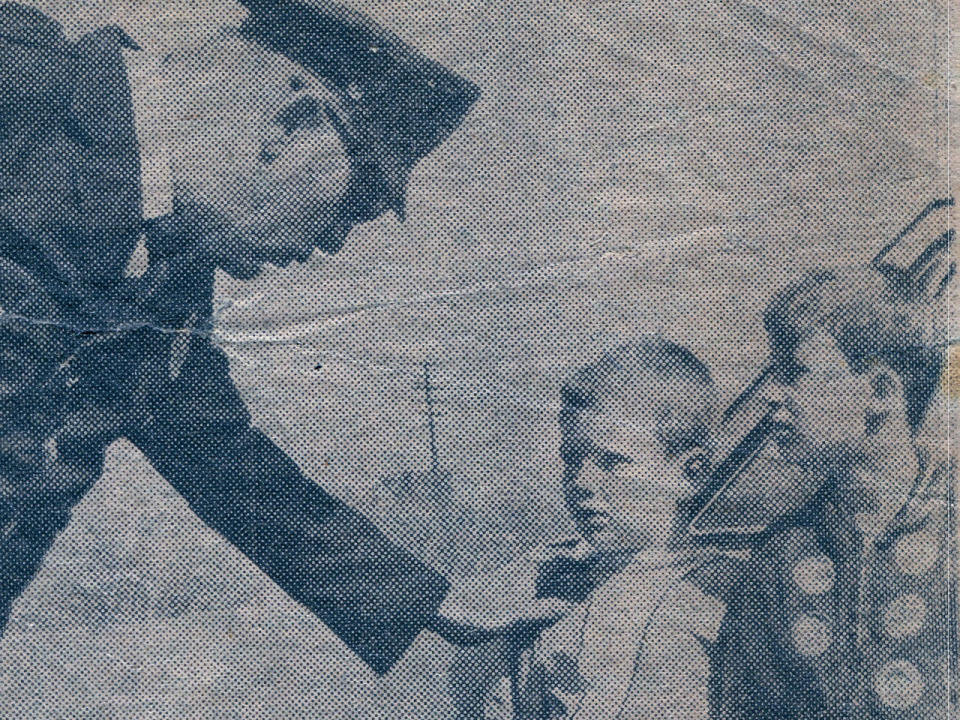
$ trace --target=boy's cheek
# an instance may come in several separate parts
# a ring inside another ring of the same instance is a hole
[[[834,442],[859,434],[859,419],[870,395],[868,379],[847,373],[839,373],[802,376],[791,395],[806,428],[812,434],[822,434]]]
[[[643,498],[634,498],[628,503],[624,503],[614,516],[615,520],[614,528],[624,541],[636,545],[644,545],[664,541],[672,530],[676,512],[676,501],[662,496]]]

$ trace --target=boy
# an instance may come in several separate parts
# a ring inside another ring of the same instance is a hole
[[[539,564],[538,593],[576,601],[573,611],[529,642],[514,638],[461,653],[451,669],[451,687],[460,718],[629,718],[707,718],[712,649],[726,608],[720,587],[728,584],[738,569],[733,558],[695,548],[682,538],[690,503],[705,480],[715,400],[710,371],[688,350],[656,336],[618,347],[576,373],[562,388],[561,423],[564,496],[579,536],[539,549],[520,562]]]
[[[811,500],[774,524],[761,537],[721,630],[724,676],[714,696],[720,718],[890,718],[924,720],[949,717],[956,652],[955,586],[950,539],[953,524],[952,471],[944,456],[946,426],[940,396],[945,367],[944,344],[933,321],[944,312],[939,305],[933,251],[924,251],[899,276],[856,267],[810,273],[778,294],[763,314],[772,355],[766,379],[752,388],[759,405],[776,408],[783,431],[775,438],[780,457],[803,470],[818,491]],[[945,251],[952,236],[943,217],[935,231]],[[944,209],[953,203],[940,201],[929,208]]]

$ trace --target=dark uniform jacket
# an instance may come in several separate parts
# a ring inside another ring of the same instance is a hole
[[[0,5],[0,306],[0,341],[6,374],[0,408],[9,435],[0,445],[4,464],[0,492],[3,528],[0,551],[0,609],[8,607],[35,572],[70,509],[100,473],[105,445],[119,437],[129,437],[206,523],[229,539],[289,594],[314,612],[377,672],[386,672],[434,614],[447,590],[446,580],[385,538],[370,522],[305,478],[294,463],[255,427],[229,377],[226,356],[211,343],[209,333],[215,259],[199,256],[190,243],[190,227],[143,226],[139,158],[129,89],[120,50],[132,43],[117,28],[104,28],[69,43],[57,24],[36,11],[9,2]],[[150,269],[137,281],[123,279],[123,268],[142,237],[150,251]],[[10,433],[23,439],[24,452],[11,454]],[[31,437],[44,439],[42,452],[29,445]],[[44,472],[29,472],[31,460]],[[59,449],[48,441],[59,434]]]
[[[934,720],[947,717],[954,699],[949,694],[956,635],[954,572],[949,547],[950,507],[946,470],[921,453],[923,469],[914,498],[896,525],[870,552],[848,516],[826,501],[804,517],[772,531],[754,553],[748,571],[724,621],[719,640],[722,652],[715,716],[724,720],[815,719]]]

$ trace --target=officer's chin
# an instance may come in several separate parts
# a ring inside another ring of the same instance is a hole
[[[263,264],[252,259],[247,259],[241,260],[233,259],[220,264],[221,269],[234,279],[243,281],[252,279],[259,275],[263,269]]]
[[[315,247],[325,254],[332,255],[340,251],[345,244],[348,236],[353,226],[352,222],[338,219],[323,226],[316,233],[314,237],[314,243]]]

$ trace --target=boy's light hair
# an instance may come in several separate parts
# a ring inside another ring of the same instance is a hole
[[[897,374],[903,387],[907,418],[914,433],[920,426],[937,388],[944,367],[945,355],[932,324],[931,308],[925,301],[908,299],[875,270],[866,266],[841,270],[813,272],[776,295],[764,313],[764,323],[769,339],[774,361],[792,358],[797,347],[819,330],[829,333],[855,373],[865,372],[876,361],[881,361]]]
[[[666,454],[674,455],[692,447],[708,445],[716,404],[713,381],[707,367],[688,349],[658,336],[650,335],[617,347],[604,353],[597,361],[577,370],[561,389],[562,405],[559,418],[562,436],[561,455],[568,471],[576,472],[594,446],[586,420],[592,415],[605,409],[621,407],[629,417],[624,422],[637,421],[652,424]]]

